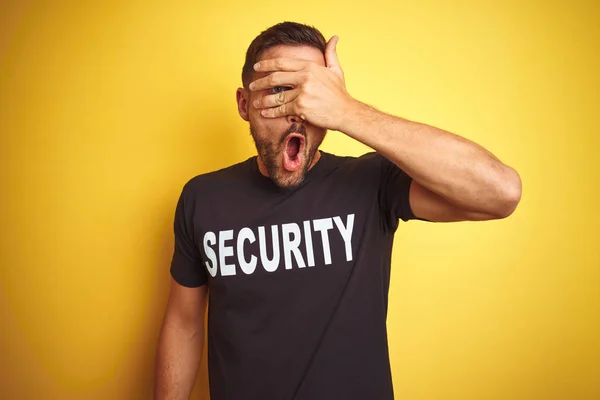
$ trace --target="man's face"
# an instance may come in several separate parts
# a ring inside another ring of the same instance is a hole
[[[326,129],[316,127],[296,116],[288,116],[277,118],[266,118],[261,115],[260,110],[251,105],[254,100],[263,96],[270,95],[289,88],[275,87],[257,92],[251,92],[245,89],[238,89],[238,109],[242,118],[249,121],[251,133],[257,149],[261,172],[266,173],[279,186],[285,188],[293,188],[301,184],[308,170],[318,159],[320,155],[317,151],[325,136]],[[323,55],[318,49],[307,46],[300,46],[296,47],[280,45],[265,50],[258,61],[263,60],[282,57],[302,59],[312,61],[324,66],[325,62]],[[253,81],[269,74],[267,73],[255,73],[251,79]]]

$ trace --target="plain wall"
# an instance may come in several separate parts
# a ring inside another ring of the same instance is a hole
[[[0,398],[5,399],[151,399],[156,340],[168,292],[173,214],[182,185],[192,177],[245,159],[255,153],[247,125],[236,113],[235,95],[247,46],[264,28],[286,19],[313,24],[328,37],[339,34],[338,52],[351,95],[388,113],[448,130],[478,142],[520,172],[523,182],[523,202],[510,218],[498,221],[437,224],[414,221],[400,225],[394,251],[388,322],[390,348],[396,397],[405,400],[465,400],[600,399],[600,306],[599,127],[600,15],[598,1],[346,1],[258,2],[242,1],[136,2],[3,1],[0,6]],[[359,155],[371,150],[338,132],[329,132],[322,149],[337,154]],[[206,368],[204,364],[192,398],[206,398]]]

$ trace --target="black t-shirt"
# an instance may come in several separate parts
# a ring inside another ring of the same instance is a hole
[[[409,205],[410,177],[380,154],[372,152],[359,157],[341,157],[321,151],[321,159],[308,171],[303,185],[293,190],[281,189],[258,171],[256,156],[227,168],[194,177],[184,187],[175,212],[175,248],[170,272],[178,283],[189,288],[209,284],[208,337],[209,382],[212,400],[231,400],[254,399],[269,400],[394,399],[388,351],[386,323],[392,242],[400,220],[416,219]]]

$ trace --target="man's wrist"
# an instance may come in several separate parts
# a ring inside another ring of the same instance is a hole
[[[342,113],[338,129],[337,130],[349,136],[353,137],[353,133],[358,129],[359,129],[364,122],[365,110],[368,106],[365,104],[351,97],[349,97],[348,101],[347,101]]]
[[[420,124],[382,112],[367,104],[351,98],[348,106],[345,109],[344,116],[341,121],[339,131],[356,140],[378,151],[382,150],[391,143],[391,138],[397,139],[404,133],[417,130]]]

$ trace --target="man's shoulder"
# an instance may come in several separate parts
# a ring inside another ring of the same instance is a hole
[[[360,155],[338,155],[330,153],[324,153],[328,159],[331,164],[337,167],[358,168],[366,168],[370,166],[380,166],[382,161],[382,155],[375,151],[371,151]]]
[[[194,176],[185,183],[182,192],[193,193],[200,191],[213,190],[215,186],[235,184],[246,180],[251,171],[250,164],[255,157],[251,157],[247,159],[234,164],[210,171],[205,172]]]

